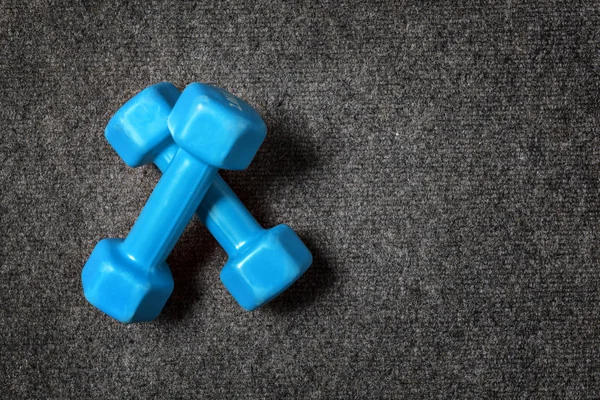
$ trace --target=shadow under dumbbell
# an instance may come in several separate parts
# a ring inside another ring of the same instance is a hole
[[[316,246],[316,240],[307,239],[304,235],[300,235],[302,239],[313,254],[313,263],[309,269],[296,282],[280,295],[264,306],[264,310],[271,310],[277,313],[288,313],[311,304],[331,290],[335,282],[335,274],[321,250]]]
[[[284,218],[278,217],[267,211],[265,206],[280,203],[285,196],[285,188],[291,187],[299,189],[293,193],[298,197],[306,195],[302,187],[308,184],[310,172],[322,168],[322,163],[317,154],[311,135],[307,133],[308,128],[299,120],[277,112],[276,116],[266,114],[265,118],[268,128],[267,137],[249,168],[244,171],[220,171],[223,177],[261,225],[269,227],[282,223],[289,223]]]

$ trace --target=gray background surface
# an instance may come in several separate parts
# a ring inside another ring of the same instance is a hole
[[[2,0],[0,4],[0,210],[0,397],[7,398],[420,398],[598,398],[600,394],[600,258],[600,4],[596,1],[401,1],[393,2],[317,1],[310,3],[256,1],[200,2],[77,2]],[[226,88],[256,107],[269,125],[268,138],[248,171],[222,174],[263,225],[287,222],[304,238],[316,257],[314,265],[287,293],[255,313],[242,312],[217,279],[227,257],[197,220],[191,223],[169,259],[177,283],[174,293],[157,322],[126,326],[113,321],[88,305],[81,292],[80,271],[97,240],[126,235],[160,175],[154,167],[128,169],[103,139],[103,128],[120,105],[147,85],[169,79],[181,88],[193,81],[210,82]]]

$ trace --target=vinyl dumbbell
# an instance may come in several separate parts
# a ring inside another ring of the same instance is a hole
[[[281,293],[302,275],[312,263],[312,255],[298,236],[288,225],[282,224],[267,230],[262,228],[222,178],[216,174],[196,213],[228,254],[229,258],[220,275],[222,282],[240,305],[247,310],[253,310],[263,305]],[[136,137],[136,144],[142,148],[153,147],[157,131],[168,132],[167,117],[170,112],[170,108],[180,93],[176,87],[169,83],[163,82],[147,88],[128,101],[113,117],[106,128],[106,137],[124,161],[134,168],[150,161],[138,157],[139,152],[130,153],[130,146],[121,146],[122,131],[127,130],[129,137]],[[162,150],[153,154],[153,161],[164,173],[177,152],[177,144],[168,140],[162,144]]]
[[[167,118],[168,130],[159,129],[147,120],[131,120],[136,123],[148,123],[150,136],[140,137],[135,129],[125,126],[108,139],[113,146],[139,163],[148,162],[173,139],[174,157],[153,191],[126,239],[104,239],[97,244],[82,272],[82,280],[85,297],[95,306],[112,317],[124,323],[148,321],[157,317],[173,290],[173,280],[166,259],[209,188],[219,168],[237,170],[247,168],[266,136],[266,125],[254,109],[241,100],[222,90],[209,85],[193,83],[186,88],[178,99],[163,87],[157,88],[165,104],[145,103],[138,105],[147,111],[146,117],[172,109]]]

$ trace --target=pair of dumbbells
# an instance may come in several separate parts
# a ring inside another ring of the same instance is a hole
[[[82,283],[85,296],[90,303],[108,315],[124,323],[150,321],[157,317],[173,290],[174,284],[166,259],[195,212],[230,257],[220,273],[221,282],[245,310],[254,310],[280,294],[304,273],[312,263],[312,255],[296,233],[285,224],[266,230],[260,226],[217,172],[218,169],[240,170],[247,168],[266,136],[266,125],[256,111],[242,100],[223,90],[210,85],[191,83],[182,93],[172,84],[164,82],[147,88],[127,102],[110,120],[105,131],[105,137],[126,164],[133,168],[154,162],[163,173],[126,239],[104,239],[97,244],[82,271]]]

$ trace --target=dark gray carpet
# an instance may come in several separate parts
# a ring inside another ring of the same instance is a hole
[[[76,2],[4,0],[0,2],[0,106],[1,138],[0,398],[320,398],[600,398],[600,184],[600,3],[591,1],[405,2],[318,1],[300,6],[294,2],[242,1],[208,4],[193,2]],[[176,281],[175,292],[157,322],[126,326],[115,322],[91,307],[81,294],[80,271],[97,240],[126,235],[160,175],[155,168],[128,169],[105,141],[102,132],[109,118],[127,99],[146,86],[167,79],[181,88],[191,81],[210,82],[226,88],[258,108],[270,127],[268,138],[249,170],[223,175],[263,225],[290,224],[307,241],[316,258],[313,267],[289,291],[256,313],[243,312],[220,284],[218,274],[227,257],[198,221],[192,222],[169,259]]]

